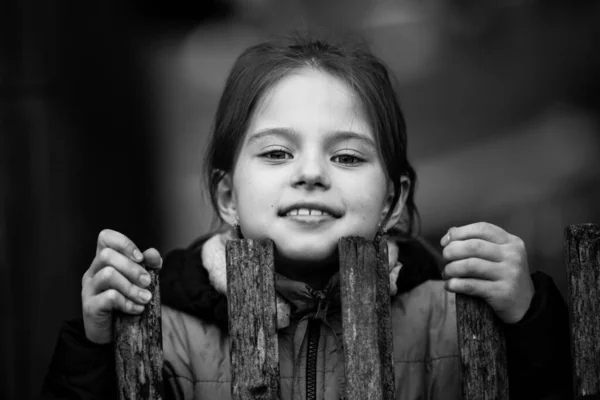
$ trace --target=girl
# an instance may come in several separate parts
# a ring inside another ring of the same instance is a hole
[[[338,238],[355,235],[371,239],[378,235],[388,235],[397,399],[461,399],[461,367],[458,353],[454,293],[463,293],[484,298],[506,325],[511,398],[568,398],[570,382],[568,328],[565,305],[549,277],[539,274],[530,275],[523,241],[498,227],[484,222],[450,229],[442,239],[443,260],[412,235],[417,213],[414,201],[416,174],[408,161],[405,122],[386,67],[367,50],[307,39],[298,39],[285,43],[265,43],[249,48],[237,59],[220,100],[206,162],[207,184],[216,213],[228,228],[197,241],[187,249],[170,252],[161,271],[164,371],[168,399],[230,399],[229,344],[227,334],[225,263],[225,242],[234,237],[273,239],[276,251],[281,399],[340,399],[344,376],[335,337],[341,333],[339,287],[336,282]],[[83,319],[64,326],[45,385],[45,394],[73,398],[114,398],[116,394],[112,340],[112,310],[139,314],[149,299],[148,276],[140,264],[159,269],[163,261],[155,248],[141,253],[132,240],[118,232],[107,230],[100,232],[95,257],[82,280]],[[319,297],[328,302],[327,313],[315,313]]]

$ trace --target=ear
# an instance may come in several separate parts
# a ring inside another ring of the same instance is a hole
[[[404,208],[409,192],[411,188],[411,183],[408,177],[402,175],[400,183],[400,188],[401,192],[398,201],[395,206],[393,211],[386,223],[385,228],[386,230],[390,229],[396,225],[399,221],[402,215]],[[386,216],[393,200],[393,185],[390,185],[388,196],[387,203],[383,210],[382,215],[382,220]]]
[[[218,185],[217,192],[217,200],[220,217],[228,224],[232,226],[236,222],[238,217],[236,204],[237,204],[235,192],[233,187],[231,174],[228,173],[223,176]]]

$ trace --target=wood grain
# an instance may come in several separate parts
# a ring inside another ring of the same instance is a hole
[[[232,386],[232,400],[273,400],[279,398],[279,365],[275,284],[274,274],[273,243],[269,240],[255,240],[244,239],[228,241],[226,248],[227,266],[228,308]]]
[[[506,352],[506,341],[501,322],[489,305],[479,298],[456,294],[456,307],[459,345],[463,376],[463,396],[464,400],[509,399],[509,385]]]
[[[132,315],[121,313],[115,313],[115,347],[116,365],[119,399],[124,400],[161,400],[164,396],[164,391],[162,371],[163,367],[162,335],[159,274],[158,270],[148,269],[151,279],[151,285],[147,288],[152,294],[152,299],[146,306],[144,312],[139,315]]]
[[[395,398],[392,331],[391,333],[389,280],[387,256],[387,245],[383,242],[374,243],[359,237],[344,237],[339,241],[340,269],[340,283],[342,307],[343,341],[346,383],[345,388],[345,400],[391,400]]]
[[[571,347],[573,359],[573,367],[574,389],[577,398],[600,394],[600,226],[592,224],[569,225],[565,230],[565,242],[564,251],[567,270],[567,280],[569,296],[569,308],[571,328]]]

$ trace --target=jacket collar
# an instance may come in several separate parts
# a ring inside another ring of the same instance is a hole
[[[217,234],[211,233],[199,238],[186,248],[172,250],[165,255],[163,266],[160,271],[160,292],[162,304],[191,315],[208,323],[213,323],[226,332],[228,328],[226,285],[224,241],[229,234]],[[426,281],[432,279],[441,279],[440,271],[443,266],[443,260],[437,250],[419,237],[406,237],[396,236],[391,239],[392,245],[389,252],[391,261],[397,260],[395,267],[391,269],[391,295],[397,290],[397,296],[407,292]],[[288,280],[284,277],[276,277],[276,289],[278,293],[280,307],[289,307],[291,316],[305,312],[307,308],[314,310],[318,304],[307,299],[308,289],[302,283]],[[280,328],[286,325],[287,319],[282,317],[279,324]],[[402,264],[402,268],[396,268],[398,263]],[[285,314],[282,309],[281,315]]]
[[[292,280],[280,274],[276,274],[275,285],[277,296],[277,318],[278,330],[289,325],[291,316],[302,316],[310,313],[319,318],[326,318],[326,313],[340,308],[339,274],[335,273],[331,278],[323,290],[319,292],[302,282]],[[226,242],[233,239],[232,233],[228,231],[223,233],[217,233],[207,240],[202,247],[202,261],[203,267],[208,273],[209,281],[218,293],[227,296],[226,256],[225,252]],[[390,285],[390,295],[394,296],[397,292],[396,282],[402,265],[398,260],[398,245],[392,241],[388,241]]]

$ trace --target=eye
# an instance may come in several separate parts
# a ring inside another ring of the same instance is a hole
[[[365,160],[353,154],[339,154],[341,155],[336,155],[331,158],[332,161],[345,165],[357,165],[363,162]]]
[[[277,149],[275,150],[268,151],[266,152],[261,154],[260,156],[269,160],[273,160],[278,161],[282,160],[291,159],[292,157],[291,153],[282,149]]]

